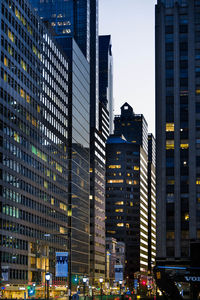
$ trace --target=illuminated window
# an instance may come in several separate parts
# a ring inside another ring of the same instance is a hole
[[[8,51],[11,56],[13,55],[13,50],[12,49],[8,44]]]
[[[166,148],[167,150],[174,149],[174,140],[166,140]]]
[[[62,172],[62,168],[57,162],[56,165],[56,170],[60,172],[61,174]]]
[[[175,237],[174,231],[167,231],[167,232],[166,236],[168,240],[176,238]]]
[[[7,68],[8,64],[8,60],[5,56],[4,58],[4,64]]]
[[[130,177],[132,175],[129,173],[127,173],[127,177]]]
[[[117,180],[111,179],[113,180],[108,180],[107,183],[123,183],[125,181],[121,180],[123,179]]]
[[[189,221],[189,213],[186,213],[184,217],[185,221]]]
[[[27,93],[26,95],[26,99],[27,103],[30,103],[30,97]]]
[[[37,110],[39,114],[40,112],[40,107],[41,106],[37,105]]]
[[[130,206],[132,207],[133,206],[133,202],[130,202]]]
[[[133,139],[132,143],[136,143],[135,139],[134,141]]]
[[[181,140],[180,147],[182,149],[188,149],[189,147],[188,141],[186,140]]]
[[[48,185],[47,181],[44,181],[44,186],[47,190],[48,187]]]
[[[67,211],[67,205],[61,202],[60,203],[60,209],[66,211]]]
[[[124,227],[124,223],[117,223],[117,227]]]
[[[119,202],[115,202],[115,205],[124,205],[124,202],[122,201],[117,201]]]
[[[196,89],[196,94],[200,94],[200,89]]]
[[[139,171],[139,166],[134,166],[134,170],[137,171]]]
[[[138,181],[136,180],[126,180],[126,183],[130,185],[137,185],[138,183]]]
[[[166,131],[169,132],[173,132],[174,130],[174,123],[166,123]]]
[[[5,71],[4,74],[4,81],[7,82],[7,75]]]
[[[65,228],[61,227],[60,228],[60,233],[64,234],[65,232]]]
[[[54,198],[51,198],[51,205],[54,205]]]
[[[196,184],[199,185],[200,185],[200,178],[197,178],[196,180]]]
[[[122,123],[123,128],[125,125],[125,123]]]
[[[72,210],[68,210],[68,215],[69,217],[72,216]]]
[[[127,123],[127,126],[131,126],[131,123]]]
[[[116,234],[116,231],[109,231],[108,229],[107,233],[114,234]]]
[[[109,167],[107,168],[112,169],[120,169],[121,167],[121,165],[109,165]]]
[[[23,89],[20,89],[20,96],[23,98],[25,98],[25,93]]]
[[[119,151],[115,153],[118,155],[122,153]]]
[[[21,59],[21,67],[26,71],[27,71],[27,67],[25,62]]]
[[[123,209],[116,209],[115,212],[122,213],[123,213]]]
[[[93,169],[91,167],[89,172],[92,173],[93,171]]]
[[[19,143],[20,141],[19,135],[15,132],[14,133],[14,140]]]
[[[130,228],[130,224],[126,223],[126,228],[130,229],[128,228]]]
[[[93,198],[92,194],[91,196],[90,194],[89,199],[92,200]]]
[[[9,30],[8,31],[8,36],[11,41],[14,42],[14,37],[13,33]]]

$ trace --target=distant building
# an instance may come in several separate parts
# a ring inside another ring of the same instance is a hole
[[[153,267],[155,266],[156,250],[156,178],[155,171],[156,173],[155,164],[155,158],[156,160],[155,153],[155,139],[153,135],[152,134],[148,134],[148,213],[148,229],[149,227],[148,234],[148,270],[152,275]]]
[[[117,240],[114,238],[110,237],[106,237],[106,251],[108,252],[109,260],[109,269],[108,278],[107,278],[110,283],[111,287],[112,286],[115,279],[115,274],[116,256],[116,252]]]
[[[121,242],[117,242],[116,249],[116,265],[123,265],[125,268],[125,243]]]
[[[106,236],[114,237],[119,241],[125,243],[125,255],[126,259],[125,276],[128,277],[130,282],[134,277],[134,273],[139,271],[143,274],[147,274],[148,264],[148,140],[147,125],[146,121],[142,115],[134,115],[132,107],[126,103],[121,107],[121,116],[115,116],[115,134],[110,136],[107,142],[107,146],[106,151],[107,155],[106,174]],[[120,132],[128,137],[129,141],[122,136],[118,135]],[[135,128],[137,125],[137,131]]]
[[[113,112],[114,108],[113,93],[113,65],[112,48],[111,37],[110,35],[106,35],[104,36],[99,36],[99,98],[100,102],[104,104],[104,105],[107,109],[109,113],[109,134],[113,134]]]

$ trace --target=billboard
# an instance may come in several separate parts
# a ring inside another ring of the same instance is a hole
[[[68,252],[56,252],[56,277],[68,277]]]
[[[115,265],[115,280],[116,282],[123,281],[123,265]]]

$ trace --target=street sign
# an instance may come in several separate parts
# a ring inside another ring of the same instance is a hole
[[[68,252],[56,252],[56,277],[68,277]]]

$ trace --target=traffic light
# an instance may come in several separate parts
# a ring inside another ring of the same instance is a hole
[[[79,280],[78,275],[73,275],[72,278],[72,283],[74,284],[78,284]]]
[[[27,287],[28,291],[28,296],[30,296],[28,297],[35,296],[35,286],[29,286]]]

